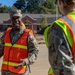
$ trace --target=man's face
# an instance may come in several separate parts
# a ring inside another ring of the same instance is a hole
[[[15,16],[11,18],[12,24],[12,28],[15,30],[20,30],[21,22],[21,18],[17,16]]]

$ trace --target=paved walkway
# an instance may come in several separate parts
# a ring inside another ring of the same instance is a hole
[[[40,50],[39,51],[38,58],[35,63],[31,66],[31,73],[28,75],[47,75],[47,74],[49,67],[48,56],[48,52],[46,47],[45,44],[40,44],[42,45],[39,45]]]

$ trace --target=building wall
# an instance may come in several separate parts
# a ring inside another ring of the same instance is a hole
[[[31,29],[35,32],[38,32],[36,31],[40,30],[40,23],[42,19],[43,18],[39,16],[41,15],[37,15],[38,14],[35,15],[34,13],[34,16],[34,17],[31,17],[30,15],[24,15],[22,19],[23,23],[25,24],[27,28]],[[3,25],[1,29],[3,28],[5,30],[7,27],[11,27],[11,20],[9,19],[5,20],[7,21],[3,21]],[[56,16],[52,15],[48,16],[50,15],[46,14],[47,16],[47,21],[49,25],[54,21]],[[36,16],[38,17],[34,18],[35,16]],[[45,15],[45,14],[44,13],[44,15]],[[10,26],[8,26],[8,25],[9,25]]]

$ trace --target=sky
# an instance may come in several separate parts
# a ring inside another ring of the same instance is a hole
[[[0,4],[1,2],[2,6],[7,5],[7,6],[11,6],[17,1],[15,0],[0,0]]]

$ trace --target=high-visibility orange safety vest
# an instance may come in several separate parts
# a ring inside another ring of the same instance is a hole
[[[75,55],[75,12],[72,12],[67,15],[68,15],[58,19],[58,20],[54,21],[54,23],[56,23],[64,31],[64,33],[72,50],[72,56],[74,57],[72,58],[74,63],[74,59],[75,57],[74,56]],[[48,33],[51,27],[47,28],[46,31],[44,32],[44,37],[46,41],[45,41],[47,46],[50,46],[48,45]],[[52,75],[52,74],[50,74],[50,72],[48,72],[48,75]],[[49,70],[50,71],[50,70]]]
[[[18,68],[14,68],[14,66],[17,66],[20,62],[21,64],[21,60],[19,59],[24,59],[28,57],[28,50],[27,43],[28,33],[32,30],[26,29],[25,30],[23,34],[19,39],[20,40],[17,40],[13,45],[11,42],[10,38],[10,34],[11,28],[8,28],[4,37],[4,43],[5,41],[4,48],[4,54],[2,66],[2,70],[6,70],[14,73],[21,74],[25,73],[26,69],[26,66],[25,66]],[[32,32],[32,34],[33,34],[33,33]]]
[[[25,25],[22,21],[21,25],[25,28],[27,27]]]

